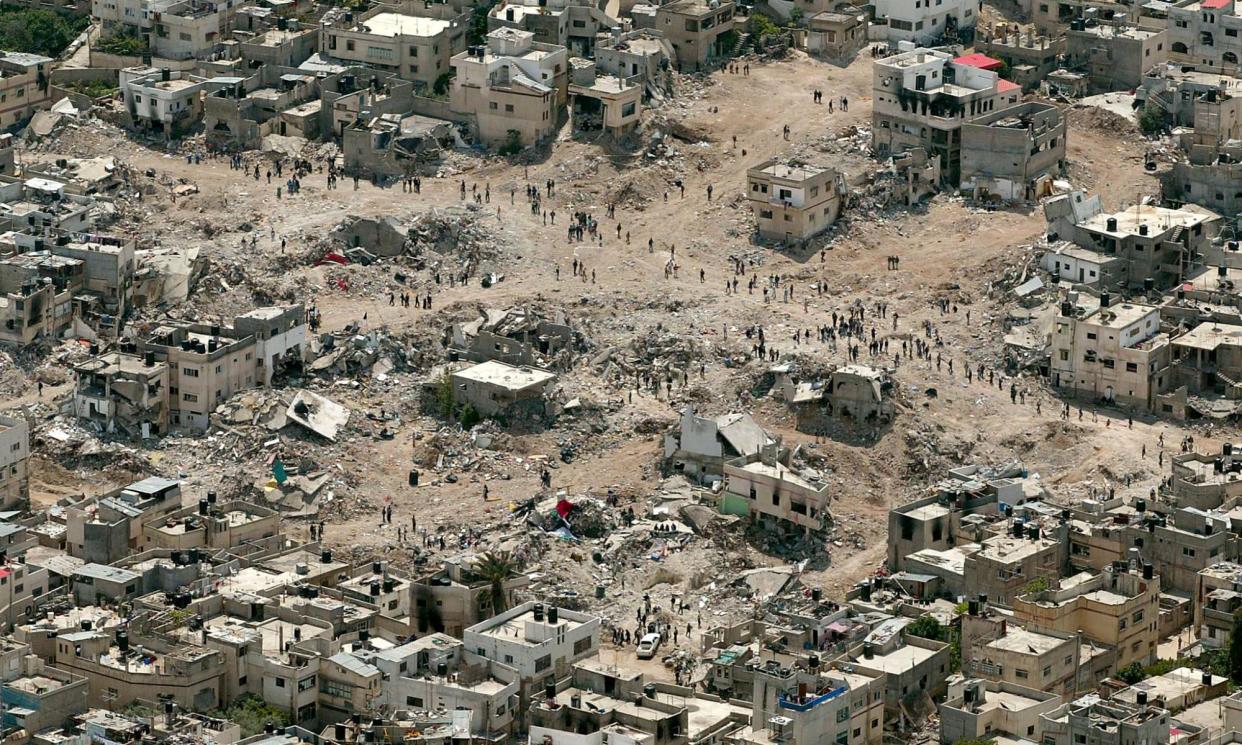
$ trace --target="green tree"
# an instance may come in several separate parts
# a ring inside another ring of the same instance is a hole
[[[1165,119],[1164,114],[1157,106],[1147,105],[1143,109],[1139,114],[1138,119],[1139,128],[1145,135],[1156,135],[1163,131],[1165,127]]]
[[[493,614],[498,615],[506,610],[507,604],[504,586],[506,581],[516,575],[519,570],[518,563],[511,553],[506,551],[488,552],[475,559],[470,568],[474,575],[489,583],[487,599],[490,603]]]
[[[481,421],[481,417],[477,410],[470,404],[466,403],[461,409],[458,419],[459,423],[463,429],[468,430],[472,428]]]
[[[1023,589],[1022,594],[1036,594],[1050,589],[1050,581],[1045,577],[1037,577],[1026,584]]]
[[[452,71],[448,71],[438,76],[433,85],[433,93],[438,96],[443,96],[448,92],[450,83],[453,76]]]
[[[94,45],[94,49],[100,52],[122,56],[139,56],[148,50],[148,46],[144,40],[136,36],[121,31],[98,39]]]
[[[511,129],[507,131],[507,140],[498,150],[499,154],[504,155],[517,155],[523,148],[520,131],[516,129]]]
[[[923,616],[908,624],[905,628],[906,634],[936,641],[946,641],[948,637],[948,631],[945,626],[932,616]]]
[[[52,57],[58,56],[86,26],[89,20],[85,18],[71,20],[52,11],[39,9],[26,9],[4,6],[0,10],[0,48]]]
[[[760,13],[752,13],[748,22],[749,32],[756,37],[770,36],[775,35],[780,33],[780,28],[768,17]]]
[[[1119,679],[1131,685],[1141,681],[1148,676],[1145,670],[1138,662],[1132,662],[1131,664],[1118,670],[1116,676]]]
[[[225,708],[212,712],[211,716],[229,720],[239,725],[245,737],[253,736],[263,731],[266,723],[271,722],[278,727],[287,727],[291,720],[288,714],[267,704],[261,697],[253,694],[246,694],[233,701]]]
[[[790,16],[790,23],[794,26],[803,26],[804,14],[802,8],[795,6],[792,10]]]
[[[449,373],[445,372],[437,382],[435,390],[435,400],[440,416],[445,419],[450,419],[453,415],[455,406],[453,385],[451,377]]]
[[[1235,620],[1231,634],[1228,650],[1229,671],[1228,675],[1234,683],[1242,683],[1242,624]]]

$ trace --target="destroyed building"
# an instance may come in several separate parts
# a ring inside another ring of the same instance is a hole
[[[622,30],[620,24],[600,7],[577,0],[506,0],[491,7],[487,15],[488,32],[502,27],[531,32],[535,42],[566,47],[571,54],[589,57],[594,56],[597,36]]]
[[[600,132],[619,138],[638,128],[641,117],[643,86],[622,77],[598,73],[594,61],[573,58],[569,61],[571,71],[568,89],[570,118],[575,132]]]
[[[915,49],[876,61],[873,74],[873,111],[872,146],[881,158],[921,147],[940,162],[943,177],[951,184],[958,183],[960,171],[961,126],[980,115],[1002,109],[1018,101],[1022,87],[1000,78],[994,70],[999,62],[978,54],[955,58],[948,53],[929,49]]]
[[[496,361],[514,366],[566,367],[565,360],[557,361],[581,345],[580,337],[567,322],[564,312],[558,311],[552,320],[547,320],[537,313],[525,308],[510,308],[505,310],[483,309],[479,318],[467,323],[455,323],[447,330],[446,347],[451,358],[477,362]]]
[[[788,465],[788,451],[782,451],[778,443],[762,445],[759,453],[741,456],[725,463],[723,469],[725,484],[720,497],[720,509],[722,513],[747,517],[759,524],[770,524],[779,529],[790,529],[794,532],[816,533],[827,528],[832,522],[829,506],[830,497],[827,484],[802,476]]]
[[[892,420],[896,412],[895,395],[896,385],[887,371],[864,365],[846,365],[832,369],[825,377],[809,381],[800,381],[786,370],[777,372],[777,385],[782,397],[795,413],[797,430],[805,432],[824,432],[834,419],[849,419],[859,424],[884,424]]]
[[[1029,102],[981,115],[961,126],[961,161],[960,190],[976,199],[998,198],[1009,201],[1037,199],[1052,194],[1052,182],[1064,173],[1066,165],[1067,127],[1064,117],[1055,106],[1037,102]]]
[[[709,484],[722,480],[725,463],[743,457],[757,455],[766,446],[779,444],[779,440],[768,433],[748,414],[726,414],[713,419],[697,416],[693,407],[687,406],[682,412],[677,431],[666,434],[664,438],[664,459],[671,469],[701,483]]]
[[[104,432],[125,434],[132,438],[160,436],[168,431],[170,400],[169,365],[155,362],[153,352],[140,357],[126,345],[125,349],[102,354],[74,367],[76,382],[73,404],[74,415],[86,422],[98,425]]]
[[[406,177],[417,172],[420,165],[437,162],[453,143],[453,130],[450,122],[414,114],[406,115],[387,113],[375,117],[362,119],[346,126],[341,135],[341,146],[344,173],[366,177]]]
[[[318,135],[319,89],[314,77],[271,65],[263,65],[251,76],[230,85],[225,85],[203,98],[203,124],[209,142],[219,147],[249,149],[260,147],[264,136],[271,134],[313,137]],[[303,119],[297,115],[298,108],[313,101],[315,106],[306,111],[308,121],[315,122],[310,131],[297,123]],[[294,112],[286,119],[285,112]]]
[[[202,97],[205,90],[216,88],[224,83],[209,83],[208,79],[184,71],[143,67],[121,70],[120,86],[125,106],[135,128],[159,132],[168,137],[177,136],[200,122],[203,111]]]
[[[686,73],[705,70],[731,51],[724,46],[724,41],[730,39],[735,23],[735,4],[730,0],[678,0],[656,6],[644,4],[635,5],[630,9],[634,29],[652,29],[663,34],[673,48],[676,69]]]
[[[801,242],[827,229],[836,221],[844,204],[846,189],[844,176],[834,169],[809,165],[788,164],[772,159],[747,170],[747,193],[757,225],[758,234],[763,239],[781,241],[789,244]]]
[[[637,78],[643,86],[656,86],[663,71],[668,68],[673,57],[672,45],[655,29],[622,32],[616,32],[606,41],[602,39],[596,42],[594,57],[597,71],[621,78]]]

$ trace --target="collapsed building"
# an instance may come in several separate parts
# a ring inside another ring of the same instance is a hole
[[[511,308],[506,310],[482,309],[479,319],[466,323],[455,323],[448,329],[445,345],[451,360],[461,359],[476,362],[496,361],[515,366],[533,365],[566,369],[570,366],[572,353],[583,346],[581,338],[568,323],[563,311],[558,311],[552,320],[546,320],[539,314],[524,308]]]
[[[713,419],[697,416],[693,407],[688,406],[683,410],[676,431],[665,434],[663,449],[665,462],[668,468],[698,482],[710,485],[722,480],[726,462],[759,454],[764,447],[780,444],[780,440],[767,432],[748,414],[725,414]]]
[[[209,414],[237,391],[268,385],[290,365],[300,370],[306,339],[306,325],[302,306],[261,308],[235,317],[232,327],[188,322],[160,325],[139,341],[121,340],[117,349],[76,366],[77,384],[74,396],[75,414],[109,432],[119,431],[131,437],[152,437],[172,431],[205,431],[210,425]]]
[[[824,375],[808,381],[799,380],[789,366],[782,365],[775,369],[777,390],[780,396],[795,413],[797,430],[804,432],[824,433],[834,420],[847,419],[859,424],[887,424],[896,414],[895,394],[897,386],[887,371],[864,365],[851,364],[834,368]]]

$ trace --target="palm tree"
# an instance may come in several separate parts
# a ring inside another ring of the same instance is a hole
[[[501,552],[487,552],[476,558],[471,565],[471,570],[476,576],[490,584],[487,594],[494,615],[498,615],[506,611],[506,599],[504,585],[507,580],[516,575],[519,569],[518,563],[509,551]]]

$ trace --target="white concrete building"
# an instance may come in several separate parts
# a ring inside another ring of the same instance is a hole
[[[475,116],[479,139],[491,146],[506,144],[515,137],[522,146],[545,140],[555,132],[568,95],[568,53],[565,47],[535,42],[533,33],[505,27],[494,30],[487,35],[487,45],[475,47],[453,57],[452,64],[455,71],[450,105],[454,112]]]
[[[540,682],[548,676],[564,677],[570,673],[572,663],[595,654],[600,647],[600,619],[593,615],[560,609],[544,603],[529,602],[466,629],[462,637],[467,651],[516,669],[523,682]]]
[[[160,130],[169,136],[199,120],[202,110],[202,94],[207,88],[208,80],[186,72],[142,67],[122,69],[119,79],[123,100],[135,126]]]
[[[973,30],[976,26],[982,0],[875,0],[875,16],[877,23],[871,27],[891,44],[904,41],[926,46],[944,36],[947,30],[956,29],[959,33],[964,30]],[[881,23],[887,19],[887,28]]]
[[[29,499],[29,485],[28,460],[30,452],[28,425],[23,418],[0,415],[0,509],[9,509]]]

